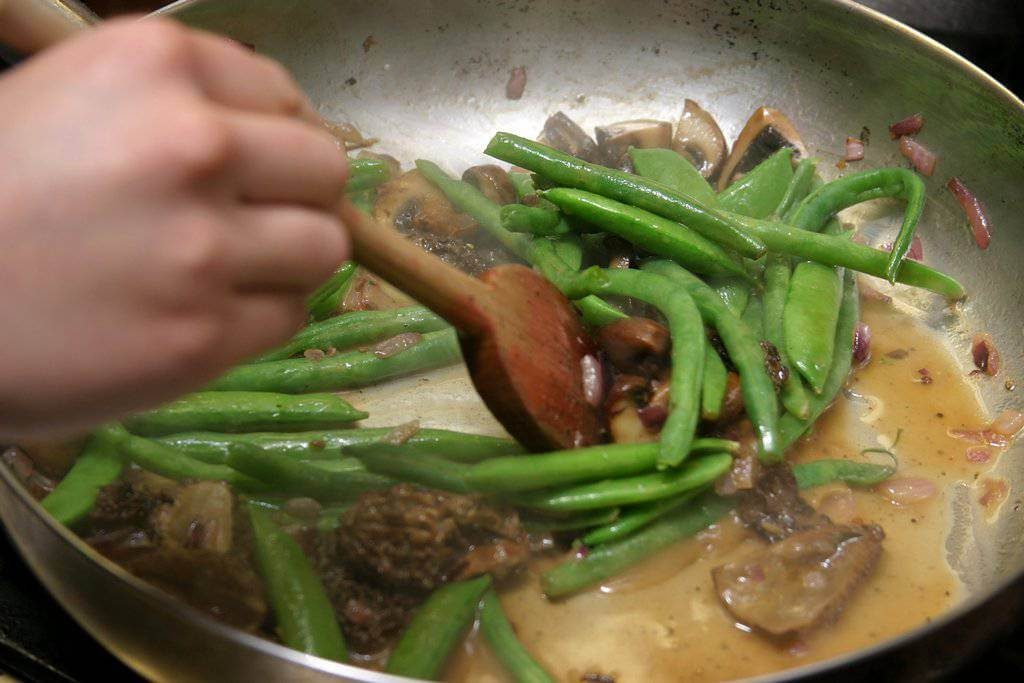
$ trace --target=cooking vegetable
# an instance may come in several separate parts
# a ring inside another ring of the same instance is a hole
[[[341,397],[331,394],[310,394],[301,396],[245,391],[210,391],[191,394],[156,409],[136,414],[123,421],[129,431],[145,436],[158,436],[193,430],[205,430],[225,432],[242,432],[275,429],[279,431],[301,431],[336,427],[366,418],[368,414],[353,407]]]
[[[727,369],[718,353],[709,343],[706,348],[702,388],[701,389],[701,417],[705,420],[714,420],[719,417],[725,397],[727,384]],[[698,443],[701,439],[697,439],[694,443]]]
[[[780,398],[787,411],[800,418],[805,418],[809,411],[809,399],[799,376],[790,360],[785,342],[784,323],[784,313],[791,280],[791,270],[786,258],[770,254],[764,271],[763,320],[762,330],[765,339],[775,347],[779,354],[780,363],[791,370],[781,388]]]
[[[657,519],[688,503],[703,492],[702,488],[673,497],[638,505],[628,508],[625,514],[620,514],[617,519],[601,527],[594,529],[583,536],[582,541],[585,546],[590,547],[596,546],[623,538],[648,525]]]
[[[472,491],[472,487],[468,485],[466,479],[469,468],[466,464],[450,461],[436,455],[422,454],[413,455],[404,451],[402,447],[380,443],[351,446],[350,451],[372,472],[430,488],[435,488],[458,493],[467,493]]]
[[[724,190],[733,182],[735,174],[747,172],[773,153],[782,148],[792,148],[797,158],[807,157],[806,146],[793,124],[778,110],[761,106],[747,121],[736,140],[718,178],[718,191]]]
[[[254,446],[262,450],[282,454],[297,460],[328,460],[341,459],[351,455],[350,447],[383,442],[392,432],[392,428],[363,428],[345,430],[284,433],[265,432],[242,434],[228,434],[209,432],[190,432],[173,434],[155,439],[193,458],[215,464],[225,464],[230,453],[236,449]],[[412,455],[440,455],[449,460],[460,462],[475,462],[489,458],[523,453],[522,447],[513,440],[437,429],[421,429],[401,444],[401,451]]]
[[[323,586],[297,542],[290,536],[276,526],[269,512],[254,505],[249,505],[249,514],[252,526],[256,561],[264,580],[282,640],[290,647],[306,653],[343,662],[348,660],[348,654],[344,639]]]
[[[274,491],[293,496],[309,497],[322,502],[334,502],[352,500],[365,491],[387,488],[395,483],[392,479],[367,472],[346,468],[328,468],[312,463],[298,461],[286,455],[261,450],[254,446],[233,448],[227,459],[227,465],[235,470],[272,485]],[[332,461],[325,461],[326,466]]]
[[[659,183],[683,195],[688,196],[699,202],[709,206],[714,204],[716,200],[715,192],[700,171],[682,154],[670,149],[648,149],[632,148],[629,152],[637,175]]]
[[[712,180],[717,178],[728,152],[726,140],[719,126],[712,116],[694,101],[687,98],[684,103],[684,110],[679,120],[671,145],[672,150],[685,157],[696,168],[705,179]]]
[[[88,441],[71,468],[57,485],[40,503],[44,509],[52,515],[56,521],[67,526],[75,525],[91,511],[102,488],[115,481],[121,473],[125,462],[117,448],[101,437],[93,436]]]
[[[527,530],[537,532],[578,530],[610,523],[617,519],[620,513],[620,509],[616,507],[563,515],[551,516],[536,512],[526,511],[520,514],[520,519],[523,525]]]
[[[346,262],[322,285],[310,296],[307,302],[307,308],[313,321],[322,320],[336,314],[339,310],[358,266],[352,262]]]
[[[889,130],[891,138],[896,140],[906,135],[914,135],[922,129],[925,122],[923,115],[920,113],[916,113],[905,118],[890,125]]]
[[[672,135],[672,123],[648,119],[636,119],[597,127],[595,131],[599,154],[605,166],[631,171],[631,160],[627,155],[631,148],[668,148]]]
[[[354,311],[312,324],[302,329],[286,344],[256,358],[253,362],[261,362],[286,359],[310,349],[319,349],[326,352],[333,348],[341,350],[357,345],[373,342],[406,332],[426,333],[448,328],[448,323],[428,309],[420,305],[384,311]]]
[[[489,155],[530,170],[559,185],[586,191],[642,209],[680,223],[710,240],[735,250],[745,256],[755,258],[764,253],[764,245],[757,238],[742,230],[726,216],[664,186],[631,174],[591,164],[546,146],[509,133],[497,133],[484,151]]]
[[[755,167],[741,179],[733,183],[717,196],[717,207],[753,218],[766,218],[775,212],[785,196],[793,176],[792,156],[794,151],[789,148],[783,148],[773,154]]]
[[[910,136],[904,136],[900,138],[899,146],[900,152],[905,158],[907,158],[918,172],[927,177],[931,177],[934,172],[938,159],[936,155],[923,145]]]
[[[391,169],[388,163],[383,159],[361,157],[348,159],[348,177],[345,187],[346,192],[353,193],[373,188],[391,179]]]
[[[856,486],[867,487],[874,486],[891,477],[896,471],[895,466],[839,459],[823,459],[798,464],[792,469],[798,485],[802,489],[815,487],[838,481]]]
[[[484,594],[480,604],[480,629],[492,651],[512,676],[517,683],[555,683],[555,679],[534,659],[518,639],[512,626],[504,612],[497,594],[489,588]]]
[[[499,205],[509,204],[516,201],[516,191],[506,171],[494,164],[485,164],[468,168],[462,175],[462,180],[476,188],[490,201]]]
[[[979,248],[983,250],[988,248],[991,237],[991,225],[983,205],[974,193],[970,191],[959,178],[953,177],[947,182],[947,187],[961,205],[971,227],[975,241]]]
[[[212,383],[209,388],[214,392],[279,392],[283,394],[298,394],[321,391],[334,391],[365,386],[402,376],[457,364],[462,359],[455,331],[451,328],[425,334],[418,342],[403,351],[384,357],[369,351],[352,351],[318,359],[299,358],[263,362],[237,366]],[[251,427],[250,429],[274,429],[273,423],[263,427]],[[364,413],[347,421],[366,418]],[[316,428],[316,424],[302,429]],[[321,424],[326,428],[332,424]]]
[[[436,681],[446,660],[465,632],[472,625],[481,596],[491,585],[490,577],[485,575],[474,579],[446,584],[432,593],[425,603],[419,608],[388,659],[386,671],[392,674]]]
[[[841,276],[834,268],[810,262],[802,262],[797,265],[792,274],[783,315],[783,334],[787,356],[808,382],[815,393],[821,393],[831,368],[835,344],[835,331],[839,313],[839,304],[841,293]]]
[[[501,207],[500,216],[501,224],[504,229],[512,232],[529,234],[542,237],[556,237],[566,234],[572,230],[562,218],[559,212],[544,208],[519,204],[508,204]]]

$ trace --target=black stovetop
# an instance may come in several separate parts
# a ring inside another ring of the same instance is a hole
[[[56,682],[62,683],[106,680],[127,681],[138,680],[137,676],[111,656],[74,622],[47,593],[22,562],[4,534],[0,532],[0,672],[6,672],[23,681]],[[1024,93],[1024,71],[1018,67],[1024,60],[1024,44],[1018,31],[1007,31],[1005,22],[998,28],[980,30],[976,22],[969,27],[955,26],[949,27],[923,26],[933,36],[978,64],[1018,94]],[[974,680],[1024,680],[1024,614],[1015,631],[965,666]],[[1001,4],[1011,9],[1020,0],[980,0],[990,8]],[[898,0],[866,1],[889,10]],[[919,0],[904,0],[908,6],[920,5]],[[909,8],[902,18],[906,20],[914,16]],[[1010,16],[1007,20],[1015,23],[1019,18]],[[935,7],[930,0],[925,5]]]

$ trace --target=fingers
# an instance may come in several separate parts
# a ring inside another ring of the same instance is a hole
[[[328,134],[291,119],[255,114],[234,112],[227,115],[232,135],[232,152],[226,171],[231,187],[243,201],[262,203],[291,203],[323,208],[334,208],[342,194],[347,174],[347,161]]]
[[[229,364],[241,361],[286,341],[300,328],[307,318],[304,295],[273,293],[252,293],[236,299],[230,310],[225,313],[224,328],[230,337],[224,348],[230,350],[232,357],[223,359]]]

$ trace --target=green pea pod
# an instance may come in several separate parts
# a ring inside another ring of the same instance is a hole
[[[709,285],[715,289],[726,305],[735,315],[743,317],[751,296],[751,289],[749,283],[733,278],[710,278]]]
[[[704,488],[684,493],[678,496],[631,507],[626,513],[610,523],[589,532],[581,539],[588,548],[624,538],[637,531],[647,526],[656,520],[686,504],[703,493]]]
[[[764,338],[772,344],[778,351],[781,363],[790,370],[789,374],[781,389],[780,395],[783,405],[788,412],[799,418],[806,418],[809,413],[809,398],[797,370],[792,364],[784,342],[783,319],[791,275],[790,265],[785,257],[772,254],[768,256],[764,274],[765,282],[763,300],[763,328]]]
[[[712,421],[719,417],[724,401],[727,388],[727,382],[728,372],[722,359],[712,345],[708,344],[706,349],[701,400],[701,418]]]
[[[794,475],[800,488],[810,488],[838,481],[856,486],[867,487],[875,486],[893,475],[897,469],[893,466],[839,459],[824,459],[799,464],[793,468]]]
[[[543,237],[555,237],[571,233],[571,228],[564,221],[559,212],[543,208],[518,204],[508,204],[501,207],[500,212],[501,227],[511,232],[528,234]]]
[[[793,173],[789,185],[774,212],[775,218],[787,219],[800,203],[804,200],[811,190],[816,177],[816,167],[819,160],[815,158],[805,158],[800,161]]]
[[[344,190],[349,193],[355,193],[377,187],[390,179],[391,174],[389,165],[381,159],[367,158],[354,158],[348,160],[348,178]]]
[[[455,330],[449,328],[425,334],[410,347],[387,356],[381,356],[372,351],[352,351],[318,359],[298,358],[246,364],[234,367],[212,383],[209,388],[212,392],[273,392],[281,394],[304,394],[310,392],[329,392],[362,387],[403,376],[458,364],[461,360],[461,352]],[[347,421],[366,418],[365,414]],[[275,428],[271,425],[265,429]]]
[[[307,302],[307,308],[313,321],[323,320],[335,314],[339,311],[355,273],[357,266],[352,262],[346,262],[322,285],[310,296]]]
[[[499,598],[493,590],[486,590],[480,605],[480,629],[492,651],[517,683],[555,683],[555,679],[537,662],[519,640],[501,605]]]
[[[282,640],[290,647],[305,653],[341,662],[348,661],[348,654],[342,633],[325,590],[299,545],[292,537],[277,527],[269,512],[250,504],[249,513],[252,526],[256,562],[267,588],[268,595]]]
[[[835,334],[841,295],[841,279],[835,268],[811,262],[802,262],[796,266],[791,279],[783,316],[783,333],[787,355],[815,393],[821,394],[831,367],[835,346]]]
[[[125,462],[116,446],[96,436],[91,436],[71,468],[52,491],[41,502],[42,507],[64,526],[72,526],[86,517],[94,506],[101,489],[115,481],[121,473]]]
[[[401,446],[379,443],[351,447],[350,451],[372,472],[398,480],[417,484],[421,486],[468,494],[471,489],[466,480],[469,467],[462,463],[453,462],[437,456],[427,455],[411,455],[403,451]]]
[[[793,175],[792,157],[793,149],[783,148],[771,155],[739,180],[734,182],[718,195],[717,202],[718,206],[726,210],[753,218],[767,218],[774,213],[785,196]]]
[[[491,585],[490,577],[486,575],[474,579],[450,583],[434,591],[427,600],[417,611],[389,657],[386,668],[388,673],[419,679],[436,680],[450,654],[464,634],[472,626],[480,598]]]
[[[717,198],[714,189],[688,159],[671,149],[653,148],[647,149],[632,147],[628,150],[637,175],[659,183],[679,193],[708,206],[714,206]]]
[[[741,318],[759,342],[764,338],[763,323],[763,305],[761,297],[757,295],[751,295]]]

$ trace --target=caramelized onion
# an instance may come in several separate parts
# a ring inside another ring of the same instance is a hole
[[[924,124],[924,116],[918,112],[908,117],[892,124],[889,127],[890,135],[893,140],[909,135],[913,135],[919,132],[922,128]]]
[[[989,376],[993,376],[997,374],[1001,366],[1001,355],[988,334],[984,333],[979,333],[974,336],[972,343],[972,355],[973,361],[977,369]]]
[[[593,354],[586,354],[580,360],[580,365],[582,373],[582,380],[584,396],[588,403],[593,406],[600,406],[602,399],[604,386],[603,371],[600,361]]]
[[[419,420],[412,420],[399,425],[393,428],[383,437],[383,441],[391,445],[399,446],[405,443],[419,432],[421,428]]]
[[[953,194],[963,209],[971,226],[976,244],[983,250],[988,248],[991,237],[991,225],[983,205],[974,193],[957,177],[953,177],[947,182],[947,187]]]
[[[510,75],[509,79],[506,85],[506,98],[512,100],[518,100],[522,97],[527,81],[527,75],[525,66],[517,66],[512,69]]]
[[[910,136],[905,136],[900,139],[900,153],[909,160],[917,171],[925,176],[929,177],[933,175],[938,159],[937,156]]]
[[[379,358],[387,358],[395,355],[416,345],[422,338],[422,334],[414,332],[402,333],[388,339],[383,340],[373,347],[372,353]]]
[[[859,323],[856,328],[854,333],[853,356],[853,361],[861,366],[870,360],[871,352],[870,346],[871,342],[871,331],[869,326],[864,323]]]
[[[1006,410],[999,414],[993,421],[989,427],[990,431],[1003,436],[1010,437],[1016,436],[1024,426],[1024,413],[1013,410]]]
[[[895,505],[901,506],[921,503],[934,497],[938,492],[937,486],[930,480],[919,477],[907,477],[888,480],[877,486],[877,490]]]
[[[857,161],[864,159],[865,153],[865,146],[863,141],[858,138],[849,136],[846,138],[845,149],[845,154],[844,161],[850,162]]]

